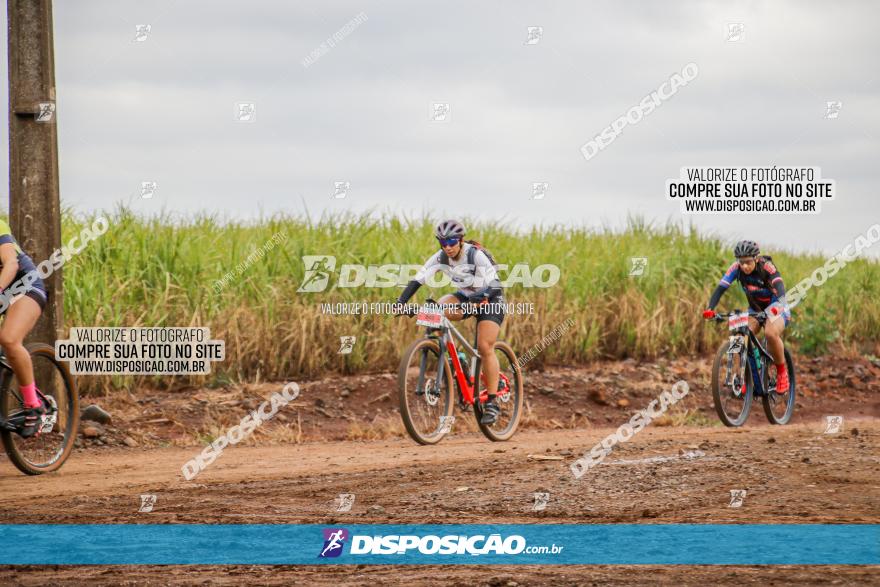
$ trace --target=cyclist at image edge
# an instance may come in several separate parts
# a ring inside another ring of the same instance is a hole
[[[468,302],[478,304],[475,314],[456,309],[446,309],[445,314],[448,319],[456,321],[475,315],[477,319],[477,350],[481,359],[481,370],[486,379],[488,401],[483,407],[482,424],[491,425],[497,420],[500,410],[496,401],[500,367],[494,348],[504,318],[502,289],[494,265],[479,243],[464,240],[465,229],[461,222],[454,220],[445,220],[437,224],[434,237],[439,241],[441,249],[427,260],[413,280],[409,282],[397,300],[397,304],[406,304],[430,275],[443,265],[447,265],[451,269],[452,283],[459,289],[452,294],[447,294],[437,301],[441,304],[463,304]],[[454,269],[461,265],[467,265],[471,255],[473,267],[463,267],[464,271]]]
[[[8,305],[0,332],[0,343],[19,383],[25,417],[24,425],[19,434],[24,437],[30,437],[37,433],[42,416],[47,411],[37,394],[32,363],[30,355],[22,343],[39,318],[47,302],[46,288],[42,280],[38,277],[28,287],[26,291],[6,300]],[[4,295],[7,288],[18,282],[27,274],[33,271],[36,277],[36,268],[30,257],[23,252],[12,235],[9,225],[0,219],[0,290]]]
[[[744,240],[735,245],[734,254],[737,258],[724,275],[710,298],[707,308],[702,314],[707,320],[715,317],[714,309],[727,289],[732,285],[734,280],[739,280],[752,310],[760,312],[770,308],[769,313],[775,316],[782,314],[782,320],[774,319],[768,320],[764,326],[768,349],[777,368],[777,392],[784,393],[789,389],[789,380],[785,361],[782,334],[791,319],[790,309],[783,302],[785,294],[784,281],[769,257],[761,256],[758,244],[752,241]],[[749,328],[756,333],[761,328],[756,319],[749,317]]]

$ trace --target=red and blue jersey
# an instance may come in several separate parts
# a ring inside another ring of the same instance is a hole
[[[769,257],[758,257],[755,269],[748,275],[742,271],[738,262],[734,262],[725,273],[719,283],[719,287],[725,290],[731,286],[734,281],[739,281],[742,287],[751,308],[756,311],[763,311],[774,301],[783,295],[785,290],[783,279]]]

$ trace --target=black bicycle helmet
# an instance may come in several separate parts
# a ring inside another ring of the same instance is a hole
[[[756,242],[748,240],[742,240],[737,243],[734,249],[734,255],[737,257],[754,257],[760,254],[759,246]]]
[[[459,238],[463,238],[465,234],[465,228],[462,223],[456,220],[451,219],[442,221],[436,226],[435,233],[435,237],[438,239]]]

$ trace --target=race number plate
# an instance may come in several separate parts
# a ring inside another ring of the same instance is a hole
[[[440,328],[443,316],[443,312],[439,309],[426,306],[420,309],[417,315],[417,325],[433,328]]]
[[[733,331],[743,327],[748,327],[748,312],[744,312],[742,313],[736,314],[729,316],[728,321],[729,326],[729,330]]]

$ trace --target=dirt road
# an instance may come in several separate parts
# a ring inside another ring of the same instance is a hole
[[[407,440],[313,442],[296,445],[230,448],[194,480],[184,481],[179,467],[197,453],[195,448],[79,450],[58,474],[34,478],[22,477],[6,462],[0,461],[0,515],[6,523],[322,523],[747,523],[877,523],[880,519],[880,420],[848,418],[841,434],[823,434],[824,421],[817,419],[785,427],[757,427],[735,430],[701,427],[648,427],[629,442],[618,446],[606,461],[577,481],[567,466],[613,429],[604,428],[523,432],[507,443],[493,444],[474,433],[456,434],[435,447],[420,447]],[[528,567],[416,567],[339,569],[276,567],[164,567],[6,568],[0,572],[1,581],[18,583],[111,584],[134,578],[137,584],[210,583],[237,584],[250,579],[261,584],[344,583],[430,584],[436,582],[507,584],[647,583],[730,584],[771,579],[788,583],[867,582],[877,568],[755,567]],[[141,493],[158,496],[153,512],[138,513]],[[336,512],[338,494],[356,495],[350,512]],[[728,507],[733,489],[747,491],[741,508]],[[545,510],[534,510],[534,493],[550,493]]]

